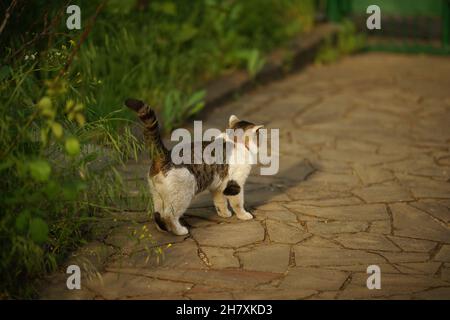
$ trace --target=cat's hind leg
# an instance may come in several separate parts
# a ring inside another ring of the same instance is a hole
[[[181,218],[189,206],[195,194],[196,182],[195,177],[185,168],[180,168],[178,169],[172,169],[164,180],[163,204],[164,208],[163,216],[171,232],[177,235],[186,235],[189,231],[186,227],[181,224],[179,219]]]

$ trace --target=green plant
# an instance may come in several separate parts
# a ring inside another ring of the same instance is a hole
[[[364,48],[366,41],[364,34],[357,33],[354,23],[349,20],[345,20],[340,24],[340,29],[337,35],[337,40],[335,45],[331,38],[327,38],[324,43],[321,47],[316,57],[316,63],[321,63],[325,64],[334,62],[342,56],[350,54]]]

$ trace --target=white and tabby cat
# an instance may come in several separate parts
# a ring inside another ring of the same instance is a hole
[[[125,105],[137,113],[144,126],[144,135],[146,142],[152,151],[152,162],[148,175],[148,179],[154,207],[154,216],[157,226],[164,231],[169,231],[177,235],[184,235],[188,233],[188,229],[180,223],[180,219],[190,204],[195,195],[207,189],[212,193],[214,204],[218,215],[222,217],[230,217],[232,214],[228,207],[228,202],[239,219],[248,220],[253,218],[252,214],[246,211],[244,207],[244,185],[251,169],[251,163],[236,164],[228,163],[198,164],[174,164],[171,159],[170,152],[164,145],[159,132],[159,127],[155,112],[142,101],[133,99],[126,99]],[[223,139],[224,151],[226,145],[242,143],[241,147],[257,146],[258,129],[262,127],[246,121],[240,120],[233,114],[229,119],[229,128],[235,130],[240,129],[244,132],[246,139],[238,140],[226,133],[222,133],[217,139]],[[236,149],[231,147],[232,153],[226,156],[232,156]],[[206,147],[209,143],[202,142],[202,148]],[[194,142],[191,149],[194,150]]]

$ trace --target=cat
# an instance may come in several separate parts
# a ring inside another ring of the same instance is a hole
[[[216,210],[218,215],[225,218],[233,216],[227,205],[229,204],[239,220],[251,220],[254,216],[244,208],[244,185],[250,173],[252,164],[248,163],[224,161],[223,163],[202,164],[174,164],[171,158],[171,152],[164,146],[159,130],[159,124],[155,112],[146,104],[142,101],[134,99],[127,99],[124,104],[136,113],[144,125],[144,137],[146,144],[150,147],[152,162],[148,174],[148,180],[154,208],[154,218],[159,231],[171,232],[176,235],[185,235],[189,233],[188,229],[180,223],[180,219],[188,208],[195,195],[207,189],[211,192]],[[225,132],[215,138],[215,142],[222,141],[227,159],[233,156],[238,148],[248,150],[252,147],[257,147],[258,139],[258,130],[263,126],[239,119],[235,115],[231,115],[228,122],[229,130],[243,132],[245,139],[239,140]],[[212,142],[200,142],[203,149]],[[226,146],[231,147],[231,155]],[[194,151],[194,142],[190,146]]]

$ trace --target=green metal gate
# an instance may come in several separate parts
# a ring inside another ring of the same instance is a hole
[[[416,53],[450,54],[450,0],[358,0],[354,1],[350,0],[327,0],[325,4],[326,6],[326,16],[329,21],[335,22],[339,22],[345,19],[351,19],[355,24],[359,31],[367,33],[368,37],[367,50],[375,50]],[[366,19],[370,16],[366,12],[368,5],[378,5],[381,10],[381,30],[368,30],[366,26]]]

